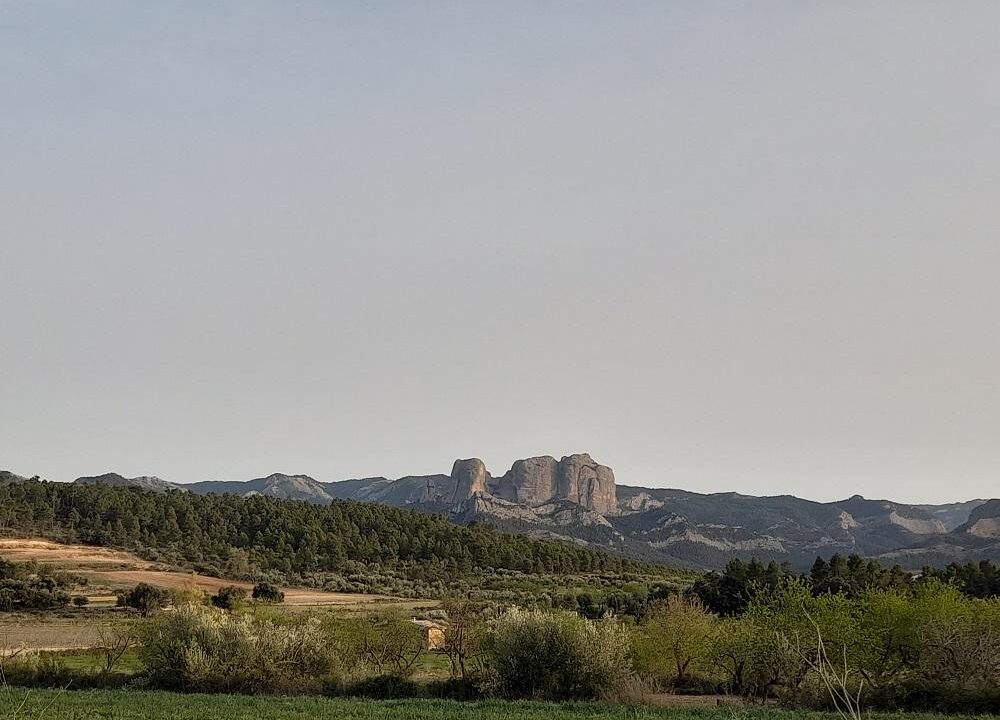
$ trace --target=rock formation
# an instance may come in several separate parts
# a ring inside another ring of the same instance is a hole
[[[451,503],[458,503],[468,499],[477,494],[489,492],[488,483],[490,476],[482,460],[475,458],[456,460],[452,468],[451,477],[455,484],[453,495]]]
[[[569,500],[603,515],[614,514],[617,508],[615,481],[612,469],[597,463],[587,454],[577,454],[562,458],[559,464],[559,484],[558,491],[561,498]]]
[[[603,515],[609,515],[617,512],[617,506],[614,475],[611,468],[598,464],[587,454],[574,454],[557,461],[552,456],[542,456],[516,461],[509,472],[497,480],[491,489],[493,494],[504,500],[535,506],[558,500],[568,501]]]

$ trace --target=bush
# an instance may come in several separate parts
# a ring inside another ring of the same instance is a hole
[[[0,611],[31,610],[44,610],[64,607],[71,601],[66,589],[74,578],[63,573],[51,573],[35,563],[13,563],[0,559]]]
[[[192,584],[173,589],[170,593],[171,604],[175,606],[190,605],[209,605],[211,597],[207,592],[197,587]]]
[[[218,593],[210,598],[213,606],[225,610],[235,610],[242,606],[245,601],[247,593],[245,589],[237,586],[227,586],[220,589]]]
[[[168,592],[162,589],[154,587],[146,583],[140,583],[131,590],[118,595],[117,604],[121,607],[127,607],[139,610],[143,616],[147,616],[168,605],[171,597]]]
[[[574,615],[512,609],[487,625],[484,638],[485,688],[501,696],[557,700],[594,698],[612,696],[624,692],[633,676],[627,628],[613,620],[589,621]]]
[[[87,606],[89,603],[89,599],[87,596],[79,595],[74,595],[71,600],[72,604],[76,607],[81,608]]]
[[[253,586],[252,594],[252,598],[258,601],[276,603],[280,603],[284,601],[284,592],[277,586],[268,582],[259,582]]]
[[[318,691],[330,685],[335,674],[335,658],[316,620],[297,626],[279,625],[273,621],[245,616],[236,616],[208,608],[190,605],[178,608],[175,612],[154,617],[142,628],[140,653],[150,684],[158,688],[204,692],[285,693]]]

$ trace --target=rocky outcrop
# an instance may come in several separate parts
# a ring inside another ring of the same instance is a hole
[[[663,506],[663,502],[654,498],[647,492],[639,492],[619,499],[619,512],[623,515],[640,513],[659,508]]]
[[[919,535],[925,535],[942,534],[946,532],[946,528],[940,520],[933,518],[920,518],[910,517],[903,514],[898,509],[894,508],[890,513],[888,517],[891,524],[900,526],[912,533]]]
[[[939,505],[917,505],[916,508],[941,521],[946,531],[950,532],[969,520],[972,512],[977,508],[985,504],[988,501],[982,498],[969,501]]]
[[[971,524],[967,531],[971,535],[982,538],[1000,538],[1000,518],[982,518]]]
[[[455,460],[450,477],[454,482],[454,487],[452,503],[461,503],[477,494],[489,492],[488,484],[490,477],[482,460],[476,458]]]
[[[559,497],[578,504],[603,515],[610,515],[617,511],[615,480],[611,468],[597,463],[587,454],[577,454],[562,458],[559,464],[559,474],[558,491]]]
[[[554,457],[548,456],[541,456],[516,461],[509,472],[498,481],[495,494],[505,500],[533,505],[541,505],[557,496],[557,482],[558,464]]]
[[[557,461],[551,456],[534,457],[515,462],[510,471],[498,480],[492,490],[496,496],[507,501],[539,506],[555,500],[565,500],[602,515],[611,515],[618,512],[613,470],[596,462],[587,454],[574,454]]]
[[[859,524],[850,513],[844,511],[839,514],[837,521],[837,526],[842,530],[850,530],[858,527]]]
[[[972,512],[968,521],[960,530],[966,534],[977,538],[992,539],[1000,538],[1000,500],[995,499],[984,503]]]

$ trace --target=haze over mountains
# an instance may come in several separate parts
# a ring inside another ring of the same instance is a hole
[[[517,461],[506,473],[495,478],[478,458],[457,460],[448,474],[408,476],[393,480],[381,476],[324,483],[306,475],[275,474],[246,481],[207,481],[180,485],[151,476],[128,478],[113,473],[76,479],[77,483],[136,487],[159,492],[174,490],[216,494],[259,495],[324,504],[339,499],[351,499],[444,514],[456,522],[486,521],[506,530],[588,544],[643,558],[689,567],[719,567],[733,557],[786,561],[798,568],[805,568],[819,555],[857,553],[910,567],[1000,558],[1000,499],[967,501],[942,505],[915,505],[853,496],[842,501],[821,503],[790,496],[758,497],[732,493],[701,494],[678,489],[646,488],[616,484],[614,472],[585,453],[556,459],[547,455]]]

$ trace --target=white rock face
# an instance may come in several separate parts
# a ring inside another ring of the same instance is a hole
[[[889,523],[900,526],[913,533],[927,535],[940,534],[945,532],[945,528],[941,521],[934,519],[922,519],[908,518],[901,515],[894,509],[889,515]]]
[[[619,514],[624,515],[645,512],[649,510],[660,508],[664,505],[663,501],[653,498],[649,493],[641,492],[635,495],[619,501]]]
[[[994,518],[982,518],[976,521],[968,528],[967,533],[978,537],[987,538],[1000,538],[1000,518],[992,517]]]
[[[709,537],[693,529],[687,529],[668,538],[652,542],[653,547],[661,548],[683,542],[688,542],[702,544],[722,551],[742,551],[767,550],[781,552],[786,551],[783,545],[778,539],[771,537],[762,537],[745,540],[731,540]]]
[[[850,513],[845,511],[840,513],[839,520],[839,524],[840,528],[846,530],[858,527],[859,525]]]

